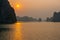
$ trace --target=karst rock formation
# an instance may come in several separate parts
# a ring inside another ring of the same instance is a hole
[[[55,22],[60,22],[60,12],[54,12],[53,18],[52,21]]]
[[[17,21],[14,9],[13,9],[8,1],[9,0],[0,0],[0,24],[8,24],[15,23]]]

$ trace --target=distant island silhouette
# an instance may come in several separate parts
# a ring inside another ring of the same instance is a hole
[[[51,22],[60,22],[60,12],[54,12],[52,17],[49,18],[48,16],[46,19],[46,21]]]
[[[52,18],[52,22],[60,22],[60,12],[54,12],[54,14]]]
[[[9,0],[0,0],[0,24],[8,24],[15,23],[17,21],[14,9],[11,7],[9,2],[7,1]]]
[[[35,18],[27,16],[25,16],[21,17],[17,16],[17,21],[24,22],[41,22],[43,20],[40,18]]]
[[[43,21],[41,18],[35,18],[27,16],[25,16],[21,17],[17,16],[17,21],[26,22],[39,22]],[[60,12],[54,12],[52,17],[47,17],[45,21],[44,19],[44,21],[49,22],[60,22]]]

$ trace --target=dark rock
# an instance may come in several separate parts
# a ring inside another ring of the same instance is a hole
[[[14,10],[10,5],[8,1],[9,0],[0,0],[0,24],[8,24],[15,23],[17,21],[16,18],[15,11]]]
[[[60,12],[54,12],[54,14],[52,20],[54,22],[60,22]]]

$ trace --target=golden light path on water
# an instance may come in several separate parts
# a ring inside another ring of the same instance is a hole
[[[60,40],[60,23],[46,22],[26,22],[24,23],[18,22],[14,24],[2,25],[0,25],[0,27],[3,27],[5,28],[1,28],[3,29],[0,28],[0,36],[0,40]],[[9,28],[6,28],[4,27],[8,27]]]
[[[21,27],[22,29],[22,24],[18,22],[16,24],[15,22],[14,31],[14,36],[13,40],[22,40],[22,35],[21,30],[22,32]]]

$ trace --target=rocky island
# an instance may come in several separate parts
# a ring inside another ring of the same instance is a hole
[[[9,0],[0,0],[0,24],[8,24],[15,23],[17,21],[14,9],[13,9],[8,1]]]
[[[54,12],[54,14],[52,18],[52,22],[60,22],[60,12]]]

